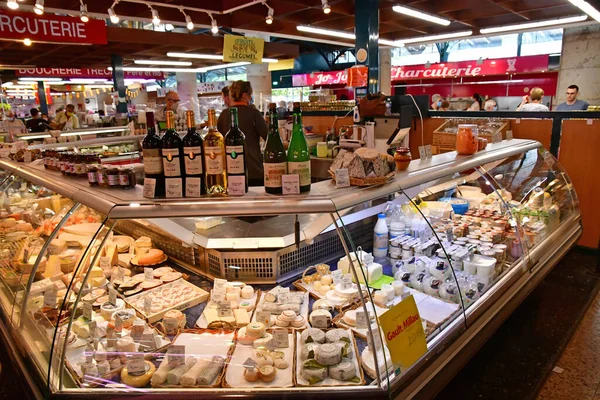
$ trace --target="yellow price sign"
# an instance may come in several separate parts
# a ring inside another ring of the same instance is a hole
[[[393,363],[405,368],[409,367],[427,352],[427,344],[421,319],[413,296],[411,295],[379,317],[379,323],[382,328]]]

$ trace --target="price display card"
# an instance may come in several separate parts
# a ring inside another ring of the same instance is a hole
[[[146,371],[146,366],[143,353],[134,353],[136,354],[131,354],[129,359],[127,363],[127,369],[129,374],[136,376],[143,375]]]
[[[174,368],[184,363],[185,361],[185,345],[170,345],[167,355],[167,360],[170,367]]]
[[[300,193],[300,179],[298,174],[290,174],[286,175],[282,175],[282,191],[283,195],[292,195]]]
[[[408,368],[418,360],[421,356],[427,352],[427,347],[426,340],[421,319],[413,296],[410,295],[402,301],[383,314],[378,318],[394,364],[404,368]]]
[[[147,281],[151,281],[154,279],[153,268],[144,267],[144,279]]]
[[[287,329],[276,329],[272,331],[273,335],[273,337],[272,341],[275,348],[288,348],[289,346],[289,338]]]

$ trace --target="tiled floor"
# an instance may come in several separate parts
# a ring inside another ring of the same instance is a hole
[[[553,371],[549,376],[538,396],[538,400],[600,400],[600,294],[598,294],[591,305],[560,358],[555,365],[564,370],[560,373]]]

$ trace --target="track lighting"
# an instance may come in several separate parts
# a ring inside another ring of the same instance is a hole
[[[265,20],[266,23],[270,25],[271,23],[272,25],[273,21],[274,9],[267,5],[268,9],[268,14]]]
[[[322,3],[322,7],[324,14],[329,14],[331,11],[331,9],[328,3],[328,0],[321,0]]]
[[[217,34],[219,32],[219,28],[217,24],[217,22],[213,17],[213,16],[209,14],[209,15],[211,19],[211,23],[212,27],[211,26],[211,31],[213,34]]]
[[[34,6],[34,12],[38,15],[42,15],[44,12],[44,0],[37,0]]]
[[[27,46],[31,46],[32,42],[29,38],[25,38],[23,41],[24,45]]]
[[[191,31],[192,30],[194,29],[194,23],[192,21],[190,16],[188,15],[187,14],[185,18],[186,20],[186,25],[187,29]]]
[[[152,17],[152,23],[155,25],[159,25],[161,21],[160,20],[158,13],[158,11],[150,6]]]
[[[19,8],[19,3],[18,5],[17,0],[8,0],[7,3],[8,8],[15,10]]]
[[[114,3],[112,7],[108,9],[108,13],[110,18],[111,23],[115,24],[119,23],[119,18],[116,14],[113,8],[114,6]]]
[[[86,23],[89,21],[89,17],[87,9],[87,5],[82,2],[80,6],[80,18],[82,22]]]

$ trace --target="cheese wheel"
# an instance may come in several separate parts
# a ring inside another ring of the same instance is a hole
[[[330,275],[324,275],[320,280],[323,285],[331,285],[333,282],[333,277]]]
[[[277,317],[276,321],[276,325],[280,327],[288,327],[290,323],[289,321],[282,319],[282,317],[281,315]]]
[[[248,299],[252,298],[254,294],[254,290],[252,286],[246,285],[248,286],[244,286],[241,290],[241,297],[244,299]]]
[[[145,361],[146,367],[146,371],[143,375],[135,376],[129,375],[127,365],[121,371],[121,381],[125,384],[129,386],[138,388],[147,386],[156,369],[155,365],[149,361]]]
[[[301,328],[305,326],[305,320],[303,316],[299,315],[291,322],[291,325],[296,328]]]
[[[112,319],[112,315],[116,312],[124,309],[125,307],[125,302],[121,299],[117,299],[116,301],[116,305],[113,304],[108,302],[108,301],[102,304],[100,308],[100,312],[102,317],[106,320],[110,320]]]
[[[354,327],[355,325],[356,327],[356,314],[357,314],[356,310],[349,310],[344,313],[343,320],[346,324]]]
[[[265,336],[265,326],[263,323],[259,322],[254,322],[246,326],[246,334],[251,337],[256,339],[261,338]]]
[[[394,300],[395,295],[395,291],[391,284],[383,284],[381,288],[381,292],[386,296],[388,301],[390,301]]]
[[[257,357],[255,361],[256,361],[259,368],[266,365],[271,365],[271,367],[274,363],[274,362],[273,358],[268,355],[261,357]]]
[[[141,266],[146,265],[152,265],[157,264],[163,261],[164,257],[164,251],[157,249],[150,249],[147,253],[140,256],[137,261],[137,264]]]
[[[291,322],[295,320],[297,315],[296,312],[295,312],[291,310],[284,310],[280,316],[282,320],[289,322]]]
[[[276,374],[276,370],[273,366],[267,365],[266,366],[260,367],[259,370],[260,378],[265,382],[272,382],[275,378]]]
[[[387,296],[380,290],[378,290],[374,292],[373,299],[375,304],[381,307],[386,307],[386,304],[388,300]]]
[[[391,284],[394,289],[395,295],[396,296],[401,296],[404,292],[404,283],[401,281],[393,281]]]
[[[254,307],[252,303],[248,301],[242,301],[238,304],[238,308],[243,309],[244,309],[249,312],[250,311],[252,311]]]
[[[265,301],[270,303],[274,303],[277,299],[276,295],[272,293],[266,293],[265,296]]]
[[[250,369],[248,368],[244,368],[244,373],[243,375],[245,380],[249,382],[256,382],[260,376],[258,368],[254,367]]]
[[[274,362],[274,366],[278,369],[285,369],[289,366],[289,362],[284,359],[275,359]]]

